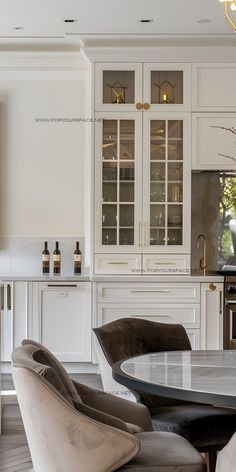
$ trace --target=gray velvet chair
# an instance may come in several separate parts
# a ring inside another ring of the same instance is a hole
[[[201,452],[208,453],[210,471],[214,471],[217,451],[221,450],[227,443],[236,430],[236,411],[230,409],[177,401],[157,396],[150,395],[140,391],[131,392],[136,396],[137,400],[148,407],[152,418],[155,430],[160,431],[172,431],[184,437]],[[120,360],[145,353],[164,351],[191,350],[191,346],[185,330],[182,325],[158,323],[144,319],[123,318],[94,329],[95,334],[99,342],[107,362],[111,368],[114,363]]]
[[[170,472],[178,470],[180,472],[206,472],[206,465],[201,455],[183,438],[173,433],[161,432],[154,432],[149,412],[145,406],[127,401],[103,392],[92,389],[71,379],[62,366],[48,350],[39,344],[29,340],[24,342],[23,346],[14,350],[12,355],[13,365],[13,377],[32,458],[35,472],[110,472],[116,470],[135,472]]]

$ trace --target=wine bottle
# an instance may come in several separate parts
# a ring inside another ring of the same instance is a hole
[[[59,248],[59,244],[57,241],[55,244],[55,249],[53,253],[53,269],[54,275],[56,275],[60,274],[61,270],[61,254]]]
[[[82,257],[81,252],[79,248],[79,243],[77,240],[76,244],[76,248],[74,252],[74,274],[81,274],[81,267]]]
[[[48,243],[46,242],[44,242],[44,250],[42,252],[42,273],[45,274],[49,274],[50,272],[50,254],[48,248]]]

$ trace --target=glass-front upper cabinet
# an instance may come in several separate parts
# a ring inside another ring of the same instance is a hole
[[[140,251],[140,223],[142,215],[142,195],[141,191],[142,185],[141,179],[142,161],[142,124],[141,115],[135,116],[131,113],[119,114],[104,113],[101,117],[97,116],[96,129],[95,170],[95,234],[96,248],[100,251],[106,251],[116,252],[120,247],[122,252],[133,250]]]
[[[160,110],[171,111],[176,110],[187,111],[191,110],[191,64],[148,63],[144,65],[143,77],[144,83],[143,91],[144,90],[143,102],[150,104],[150,111]]]
[[[122,110],[128,111],[141,110],[140,104],[142,101],[142,64],[138,63],[115,63],[110,64],[104,63],[100,63],[95,65],[95,111],[109,110],[118,111]]]
[[[189,137],[189,116],[185,117],[171,113],[158,118],[156,113],[150,113],[144,116],[144,134],[147,138],[144,142],[143,173],[143,189],[144,193],[143,200],[143,219],[145,231],[145,251],[152,252],[181,252],[185,249],[189,251],[190,206],[190,191],[191,185]]]

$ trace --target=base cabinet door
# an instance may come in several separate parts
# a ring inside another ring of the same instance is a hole
[[[71,283],[67,283],[33,283],[33,299],[32,334],[33,338],[45,346],[62,362],[91,362],[91,282]]]
[[[201,283],[201,349],[205,349],[214,350],[223,349],[223,283]]]
[[[20,345],[23,339],[28,337],[28,302],[27,304],[28,296],[28,283],[24,281],[3,281],[1,284],[1,358],[2,362],[11,362],[11,354],[14,348]]]
[[[11,362],[11,351],[12,353],[14,343],[13,338],[13,320],[12,293],[13,283],[8,283],[2,282],[1,287],[1,362]]]
[[[183,304],[180,306],[172,304],[162,304],[137,305],[134,304],[125,306],[114,305],[110,304],[108,305],[98,304],[98,310],[97,315],[98,326],[100,326],[121,318],[134,318],[145,319],[156,322],[165,323],[182,324],[185,328],[191,343],[192,349],[200,349],[200,308],[199,304]]]

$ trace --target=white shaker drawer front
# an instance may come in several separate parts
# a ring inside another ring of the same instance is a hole
[[[103,254],[95,254],[95,274],[114,274],[112,275],[121,274],[125,274],[134,275],[141,273],[141,255],[119,254],[113,255],[107,254],[109,255]]]
[[[160,255],[143,255],[143,275],[152,275],[150,274],[157,275],[168,275],[179,274],[186,275],[190,273],[190,255],[187,254],[185,255],[172,254],[167,256]]]
[[[138,284],[136,283],[131,284],[119,283],[98,283],[98,302],[133,302],[140,302],[151,303],[160,301],[169,303],[173,302],[182,303],[196,303],[200,302],[200,284],[198,283],[143,283]]]
[[[191,305],[179,306],[168,304],[170,305],[158,305],[149,307],[145,306],[135,305],[124,307],[125,306],[119,307],[112,305],[100,305],[98,309],[99,317],[99,325],[102,325],[118,319],[130,317],[132,318],[145,319],[151,321],[162,323],[171,323],[182,324],[186,328],[200,328],[200,309],[199,305]]]

